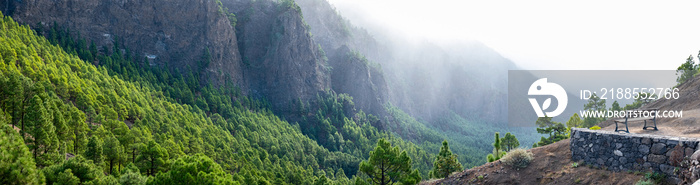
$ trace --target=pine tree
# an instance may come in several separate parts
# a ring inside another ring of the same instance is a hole
[[[103,153],[105,156],[105,158],[109,164],[109,174],[112,174],[113,170],[113,166],[115,162],[117,162],[120,158],[121,154],[123,153],[123,149],[118,140],[113,136],[108,136],[105,140],[103,148]]]
[[[593,93],[589,99],[587,104],[584,105],[584,110],[589,111],[605,111],[606,109],[606,100],[601,98],[596,95],[596,93]],[[599,123],[600,122],[604,121],[604,118],[592,117],[585,117],[583,121],[583,127],[586,128],[591,127]],[[550,120],[551,122],[551,117]]]
[[[610,110],[613,111],[621,111],[622,109],[622,108],[618,102],[617,101],[616,99],[611,106]]]
[[[49,155],[43,155],[44,159],[50,161],[58,159],[66,152],[66,142],[64,142],[68,139],[68,132],[71,131],[67,128],[62,110],[63,101],[62,103],[53,93],[52,96],[45,96],[46,100],[44,104],[47,114],[47,118],[52,126],[49,129],[49,142],[50,142],[49,146],[44,148],[43,154],[51,154]],[[43,95],[47,95],[44,92]]]
[[[578,128],[582,126],[583,122],[578,114],[579,113],[574,113],[566,123],[566,126],[569,128]]]
[[[42,171],[46,178],[46,184],[60,184],[60,181],[64,181],[72,178],[66,173],[60,174],[67,170],[71,170],[72,175],[78,178],[82,184],[98,184],[92,180],[96,180],[104,176],[101,168],[97,167],[91,160],[85,159],[82,155],[78,155],[74,157],[62,162],[46,167]],[[90,183],[89,181],[93,181]]]
[[[51,142],[50,133],[53,129],[53,126],[48,119],[49,115],[48,115],[41,99],[38,95],[34,95],[29,104],[29,108],[26,115],[26,130],[27,136],[25,136],[25,140],[32,151],[35,160],[37,160],[38,155],[41,153],[40,149],[46,148],[50,147]]]
[[[54,184],[71,185],[77,185],[80,183],[80,179],[73,174],[71,169],[66,169],[62,172],[58,173],[58,178],[56,183]]]
[[[137,127],[133,127],[135,128],[130,129],[128,134],[127,135],[127,149],[130,154],[132,164],[133,163],[135,163],[136,157],[141,148],[144,148],[145,146],[142,141],[143,139],[143,135],[141,129]]]
[[[533,145],[533,147],[544,146],[564,139],[568,138],[567,133],[567,128],[564,124],[557,122],[551,121],[551,117],[540,117],[536,122],[537,126],[538,124],[537,132],[541,134],[546,134],[550,136],[546,138],[541,136],[541,140]]]
[[[11,120],[13,127],[17,122],[18,124],[21,117],[21,112],[23,111],[22,100],[25,98],[23,97],[24,91],[23,84],[21,79],[22,75],[17,72],[12,72],[8,74],[9,81],[8,79],[8,84],[9,86],[5,88],[8,92],[9,97],[8,97],[6,105],[13,120]],[[24,133],[24,131],[21,132]]]
[[[91,56],[95,57],[96,55],[97,57],[98,52],[97,48],[94,42],[91,42],[89,48],[89,49]],[[91,58],[93,59],[87,62],[93,62],[94,60],[94,58]]]
[[[501,139],[501,148],[505,151],[507,152],[518,147],[519,147],[520,144],[518,140],[514,135],[509,132],[507,132],[505,136],[502,138]]]
[[[499,133],[500,132],[496,132],[495,135],[495,142],[493,143],[494,149],[493,148],[494,153],[488,155],[487,157],[487,161],[490,162],[496,161],[506,154],[505,152],[501,151],[501,145]]]
[[[421,179],[421,178],[417,170],[411,171],[411,159],[406,152],[401,150],[398,146],[392,148],[390,143],[384,139],[380,139],[375,147],[374,151],[370,152],[370,156],[369,159],[361,162],[359,167],[361,172],[370,177],[366,180],[372,184],[383,185],[387,185],[399,183],[408,185],[409,184],[417,184]]]
[[[137,164],[139,165],[140,169],[145,170],[147,175],[151,176],[155,174],[165,165],[168,158],[168,152],[164,149],[158,144],[155,141],[151,140],[141,152],[141,153],[137,158]]]
[[[87,146],[87,148],[85,152],[85,158],[89,160],[92,160],[94,164],[98,166],[102,166],[103,160],[103,158],[102,153],[103,155],[102,142],[96,136],[92,136],[89,140]]]
[[[676,71],[676,75],[678,76],[676,80],[678,84],[679,85],[694,77],[700,67],[696,64],[692,55],[690,55],[682,65],[678,67]]]
[[[436,178],[445,178],[453,172],[462,170],[462,166],[459,162],[456,155],[449,149],[448,143],[445,139],[442,144],[443,144],[438,155],[436,157],[433,167],[432,171],[430,173],[431,177]]]
[[[173,161],[168,172],[162,173],[158,173],[154,181],[154,184],[232,184],[232,176],[223,170],[220,165],[215,162],[210,158],[203,154],[196,154],[191,156],[183,156]],[[266,184],[259,181],[255,184]]]
[[[147,178],[146,177],[141,175],[138,171],[138,169],[134,170],[128,170],[123,174],[121,175],[119,180],[120,184],[125,185],[142,185],[146,184],[147,180]]]
[[[330,183],[328,179],[325,175],[320,176],[318,179],[315,180],[314,185],[329,185]]]
[[[27,147],[18,133],[7,124],[4,115],[0,115],[0,153],[3,157],[0,157],[0,184],[43,184],[43,177],[41,172],[36,167],[32,154]]]
[[[55,130],[56,135],[58,140],[60,141],[61,151],[66,151],[64,147],[65,145],[65,141],[69,139],[70,137],[69,131],[70,131],[65,120],[65,115],[64,117],[63,111],[59,105],[62,105],[62,102],[58,102],[61,100],[53,99],[51,102],[52,107],[53,119],[53,123]]]
[[[70,113],[70,118],[69,125],[73,132],[70,137],[73,141],[73,153],[76,154],[80,153],[82,150],[82,145],[87,142],[87,130],[89,130],[86,120],[85,114],[76,108],[72,106]]]

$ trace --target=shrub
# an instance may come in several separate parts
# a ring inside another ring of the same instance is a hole
[[[644,177],[639,180],[636,184],[662,184],[664,181],[665,183],[666,178],[665,174],[663,174],[655,172],[653,173],[649,172],[647,173],[646,173]]]
[[[530,152],[522,148],[520,148],[512,150],[505,155],[501,160],[505,165],[511,166],[514,168],[519,169],[527,167],[533,158],[533,154]]]
[[[600,127],[596,125],[596,126],[591,127],[588,129],[593,130],[599,130],[602,128]]]
[[[641,179],[634,184],[636,185],[654,185],[656,184],[652,181],[651,180],[642,178],[643,179]]]

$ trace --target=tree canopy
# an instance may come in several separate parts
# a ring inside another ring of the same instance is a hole
[[[421,179],[421,178],[417,170],[412,169],[411,164],[411,158],[397,146],[392,148],[390,143],[384,139],[380,139],[375,147],[374,151],[370,152],[370,156],[368,160],[362,161],[360,164],[360,171],[368,176],[367,181],[372,184],[383,185],[388,185],[400,183],[408,185],[413,184],[417,184]]]
[[[444,178],[448,176],[453,172],[457,172],[462,170],[462,166],[459,162],[456,155],[452,153],[450,149],[447,141],[443,141],[443,145],[440,149],[440,153],[437,155],[435,160],[433,164],[433,168],[430,173],[431,177],[438,178]]]
[[[38,170],[36,168],[32,153],[29,150],[18,133],[9,125],[8,125],[4,115],[0,115],[0,157],[0,177],[0,184],[42,184],[44,180],[43,174]]]
[[[507,132],[501,140],[501,148],[505,151],[507,152],[520,146],[520,144],[518,140],[514,135],[509,132]]]

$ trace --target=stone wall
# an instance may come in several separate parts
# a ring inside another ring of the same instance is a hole
[[[675,168],[673,164],[674,159],[683,159],[683,157],[690,157],[698,147],[700,142],[700,138],[693,138],[662,136],[656,135],[640,134],[618,133],[609,131],[572,128],[570,147],[572,154],[572,160],[582,162],[598,167],[603,167],[613,171],[647,171],[651,170],[673,176]]]

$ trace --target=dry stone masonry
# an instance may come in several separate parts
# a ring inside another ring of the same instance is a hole
[[[699,138],[674,137],[643,134],[618,133],[609,131],[572,128],[570,147],[573,161],[582,161],[587,164],[597,167],[603,167],[613,171],[647,171],[652,170],[656,172],[664,173],[668,176],[674,176],[674,170],[673,159],[689,157],[696,151],[700,142]],[[674,148],[680,144],[680,148],[676,149]]]

